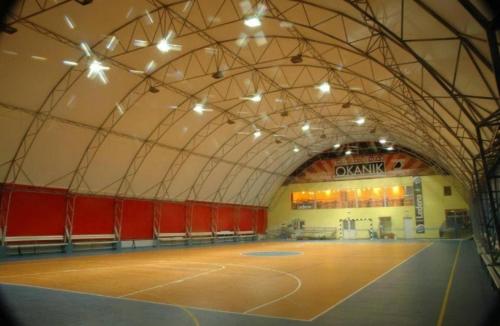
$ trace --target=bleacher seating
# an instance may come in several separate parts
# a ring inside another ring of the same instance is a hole
[[[214,236],[212,232],[191,232],[189,235],[189,239],[191,242],[208,241],[212,241],[214,240]]]
[[[185,232],[179,232],[177,233],[158,233],[157,235],[157,239],[160,243],[161,244],[163,242],[167,243],[184,242],[188,239]]]
[[[111,245],[113,246],[119,242],[116,239],[114,234],[80,234],[78,235],[73,235],[71,241],[72,246],[77,246],[81,248],[88,247],[93,248],[91,247],[100,246]]]
[[[255,240],[257,236],[257,234],[252,230],[248,230],[244,231],[239,231],[237,234],[239,240]]]

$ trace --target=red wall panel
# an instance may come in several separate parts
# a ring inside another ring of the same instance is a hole
[[[230,230],[230,231],[234,230],[234,220],[237,213],[236,207],[228,206],[223,206],[218,208],[217,230],[219,231],[226,230]]]
[[[191,204],[193,205],[192,210],[192,232],[207,232],[211,231],[211,206],[205,205],[195,204]]]
[[[185,232],[186,205],[179,203],[171,203],[167,202],[162,204],[161,211],[160,232],[165,233],[172,233]]]
[[[258,234],[262,234],[266,232],[267,226],[267,209],[265,208],[263,208],[258,210],[257,228],[257,232]]]
[[[8,219],[7,236],[26,236],[49,235],[63,235],[65,223],[65,207],[66,209],[65,195],[60,193],[59,194],[42,192],[28,191],[15,191],[12,195]]]
[[[125,200],[123,203],[123,211],[122,230],[121,239],[126,240],[153,239],[153,202],[137,200]]]
[[[114,198],[102,197],[78,196],[75,201],[75,210],[73,222],[73,234],[110,234],[114,233]]]
[[[241,231],[245,231],[252,230],[253,228],[253,216],[254,212],[253,209],[249,208],[242,208],[240,209],[239,230]]]

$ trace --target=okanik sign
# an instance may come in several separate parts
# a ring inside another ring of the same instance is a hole
[[[335,178],[354,178],[358,177],[379,176],[385,176],[385,165],[383,161],[377,162],[361,163],[355,164],[339,165],[335,167]]]

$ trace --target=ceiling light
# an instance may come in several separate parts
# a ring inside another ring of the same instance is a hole
[[[74,61],[67,60],[63,60],[63,64],[69,66],[78,66],[78,63]]]
[[[293,150],[295,153],[299,152],[300,150],[296,145]]]
[[[70,17],[65,15],[64,18],[66,23],[70,29],[74,29],[75,27],[74,23],[73,22]]]
[[[388,141],[384,138],[380,138],[379,141],[380,144],[384,144]]]
[[[292,63],[296,64],[301,63],[303,62],[302,55],[303,54],[299,54],[292,56],[290,60],[291,60]]]
[[[255,94],[251,97],[249,99],[250,101],[255,102],[260,102],[262,99],[262,97],[260,93],[257,93]]]
[[[389,152],[390,151],[394,150],[394,148],[392,145],[386,148]]]
[[[106,66],[103,66],[101,62],[97,60],[93,60],[90,64],[89,66],[89,70],[87,76],[87,78],[93,79],[97,77],[105,84],[107,84],[108,80],[105,74],[105,71],[110,69]]]
[[[310,124],[306,122],[302,127],[301,126],[302,131],[306,132],[307,131],[310,129]]]
[[[345,155],[351,155],[352,153],[352,152],[349,148],[345,153]]]
[[[212,74],[212,77],[215,79],[222,79],[224,76],[223,71],[219,70],[216,71],[216,72]]]
[[[199,114],[203,114],[204,109],[204,105],[202,103],[198,103],[194,105],[193,111],[194,111]]]
[[[261,26],[261,22],[259,18],[255,16],[251,16],[253,17],[249,17],[244,20],[244,24],[249,27],[253,28]]]
[[[147,40],[137,39],[133,41],[134,46],[139,47],[146,47],[150,44],[149,43]]]
[[[329,93],[330,91],[330,84],[328,82],[324,82],[318,86],[318,89],[323,93]]]
[[[92,54],[92,52],[90,48],[87,43],[83,42],[80,45],[80,46],[85,53],[86,56],[90,57]]]
[[[336,149],[337,149],[342,145],[339,143],[337,143],[332,146]]]
[[[355,120],[355,123],[359,125],[363,125],[365,122],[365,118],[363,117],[359,117],[359,118]]]
[[[260,137],[262,134],[262,133],[258,128],[253,134],[255,139]]]

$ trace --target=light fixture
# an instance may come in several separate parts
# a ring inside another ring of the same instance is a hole
[[[390,151],[394,150],[394,148],[392,145],[386,148],[389,152]]]
[[[198,103],[194,105],[193,111],[194,111],[199,114],[203,114],[204,108],[204,104],[200,103]]]
[[[90,48],[87,43],[83,42],[80,45],[80,46],[84,52],[87,57],[91,57],[92,56],[92,52]]]
[[[337,149],[342,145],[339,143],[337,143],[333,145],[333,148]]]
[[[247,17],[244,21],[244,24],[249,27],[253,28],[261,26],[261,22],[259,18],[255,16],[249,16],[251,17]]]
[[[296,145],[293,150],[295,153],[299,152],[300,150]]]
[[[384,138],[380,138],[379,141],[379,143],[383,145],[384,144],[388,141]]]
[[[253,135],[255,139],[260,137],[262,134],[262,132],[258,129],[256,129],[253,134]]]
[[[97,77],[105,84],[107,84],[108,80],[105,74],[105,71],[110,69],[106,66],[103,66],[101,62],[97,60],[94,59],[90,64],[89,66],[89,70],[87,76],[87,78],[93,79]]]
[[[365,119],[364,117],[360,117],[356,119],[355,122],[357,125],[363,125],[365,123]]]
[[[173,31],[169,31],[167,35],[158,42],[156,46],[159,51],[163,53],[165,53],[171,51],[178,51],[182,50],[182,46],[174,44],[171,43],[171,41],[174,37],[174,33]]]
[[[262,99],[262,97],[260,93],[257,93],[255,94],[251,97],[249,99],[250,101],[255,102],[260,102]]]
[[[220,79],[224,78],[224,74],[223,71],[219,70],[218,70],[212,74],[212,77],[215,79]]]
[[[290,60],[291,62],[295,64],[302,63],[303,61],[302,54],[299,54],[292,56]]]
[[[345,155],[351,155],[352,153],[352,152],[349,148],[345,153]]]
[[[310,125],[307,121],[301,128],[303,132],[305,132],[309,130],[310,129]]]
[[[69,66],[78,66],[78,63],[74,61],[67,60],[63,60],[63,64]]]
[[[329,93],[330,91],[330,84],[328,82],[324,82],[318,86],[318,89],[323,93]]]

